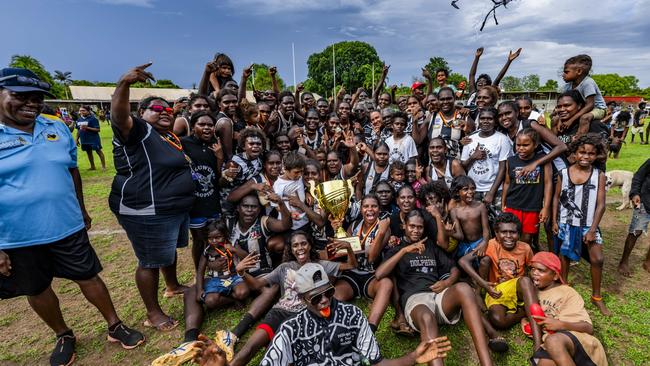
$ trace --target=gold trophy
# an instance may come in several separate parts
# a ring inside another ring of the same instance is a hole
[[[336,220],[342,221],[350,203],[350,199],[354,192],[351,180],[334,180],[323,182],[316,186],[314,181],[310,181],[310,193],[318,202],[320,206]],[[349,242],[355,252],[362,250],[360,241],[358,237],[347,237],[346,231],[340,226],[335,233],[336,239]]]

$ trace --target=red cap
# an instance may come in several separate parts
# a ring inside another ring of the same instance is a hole
[[[531,263],[539,263],[545,266],[553,271],[559,275],[561,283],[566,284],[564,280],[561,275],[561,261],[557,255],[551,252],[546,252],[542,251],[535,254],[532,258]]]
[[[427,84],[417,81],[413,83],[411,87],[412,90],[415,90],[422,87],[426,85]]]

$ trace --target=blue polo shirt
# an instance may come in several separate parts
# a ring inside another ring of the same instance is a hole
[[[64,238],[82,229],[84,224],[71,175],[68,169],[77,167],[77,149],[67,125],[38,115],[32,134],[6,126],[0,120],[0,250],[51,243]]]

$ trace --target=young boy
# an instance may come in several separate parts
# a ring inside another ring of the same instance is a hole
[[[411,136],[405,133],[405,129],[407,125],[408,117],[404,112],[397,112],[393,115],[392,132],[394,134],[385,141],[389,148],[389,163],[391,164],[396,161],[400,161],[405,164],[410,159],[418,156],[417,148],[415,142]]]
[[[604,366],[608,364],[602,343],[593,336],[593,327],[582,298],[576,291],[565,283],[560,273],[561,269],[560,259],[554,254],[549,252],[539,252],[531,260],[530,276],[534,285],[539,290],[538,295],[544,316],[533,316],[545,331],[544,340],[541,348],[537,348],[530,360],[533,365],[543,366],[562,365],[589,365]]]
[[[305,202],[305,188],[302,177],[305,166],[305,161],[301,153],[291,151],[285,155],[283,160],[284,172],[273,184],[273,188],[276,194],[282,198],[290,211],[293,222],[291,230],[294,231],[300,229],[309,232],[309,228],[304,226],[309,225],[309,221],[305,211],[289,203],[289,197],[297,195],[300,201]]]
[[[453,180],[450,192],[452,198],[457,201],[456,205],[450,212],[453,229],[451,237],[457,240],[458,244],[455,258],[462,257],[471,251],[476,250],[481,257],[485,251],[485,248],[490,237],[488,215],[486,207],[482,202],[474,200],[476,186],[473,180],[467,176],[458,176]]]
[[[482,288],[486,290],[485,303],[488,310],[487,316],[490,324],[499,329],[508,329],[526,317],[532,325],[533,321],[529,310],[530,305],[538,302],[535,288],[530,279],[525,276],[525,270],[529,265],[534,253],[528,244],[518,240],[521,227],[521,223],[513,213],[503,213],[497,217],[494,227],[495,237],[488,242],[484,257],[480,259],[479,273],[474,269],[471,263],[478,258],[477,253],[471,252],[462,257],[459,262],[460,267]],[[535,349],[541,344],[541,334],[537,327],[532,327]]]
[[[638,170],[633,176],[631,189],[629,195],[630,200],[634,202],[634,209],[626,240],[623,254],[618,267],[618,272],[625,276],[630,277],[631,273],[628,262],[630,254],[642,232],[646,234],[648,225],[650,222],[650,159],[648,159]],[[650,248],[642,265],[646,271],[650,272]]]
[[[562,131],[568,128],[579,119],[579,128],[577,134],[578,136],[588,133],[591,120],[599,120],[605,117],[605,112],[607,108],[605,101],[596,83],[592,78],[588,76],[592,66],[592,60],[590,56],[585,54],[581,54],[570,58],[565,61],[563,75],[563,79],[566,83],[562,91],[578,90],[585,101],[585,106],[567,121],[562,123],[558,128]]]
[[[569,167],[560,171],[554,195],[553,208],[553,231],[555,235],[556,251],[561,255],[563,281],[567,281],[570,261],[579,261],[582,255],[588,260],[591,266],[592,286],[592,303],[605,315],[611,314],[603,301],[601,294],[601,286],[603,262],[603,240],[598,226],[605,212],[605,191],[606,177],[604,173],[593,165],[599,155],[604,154],[604,148],[600,134],[588,133],[577,138],[569,147],[569,153],[575,155],[575,163]]]

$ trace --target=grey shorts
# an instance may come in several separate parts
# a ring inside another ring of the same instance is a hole
[[[460,320],[461,314],[460,310],[449,319],[442,309],[442,300],[448,288],[441,292],[441,293],[427,292],[418,293],[410,296],[405,304],[404,313],[409,324],[412,328],[418,330],[411,316],[412,311],[419,305],[426,305],[436,317],[438,324],[444,324],[451,325],[456,324]]]
[[[650,224],[650,214],[646,210],[642,203],[640,207],[634,209],[628,232],[633,235],[636,232],[640,232],[647,233],[648,224]]]

